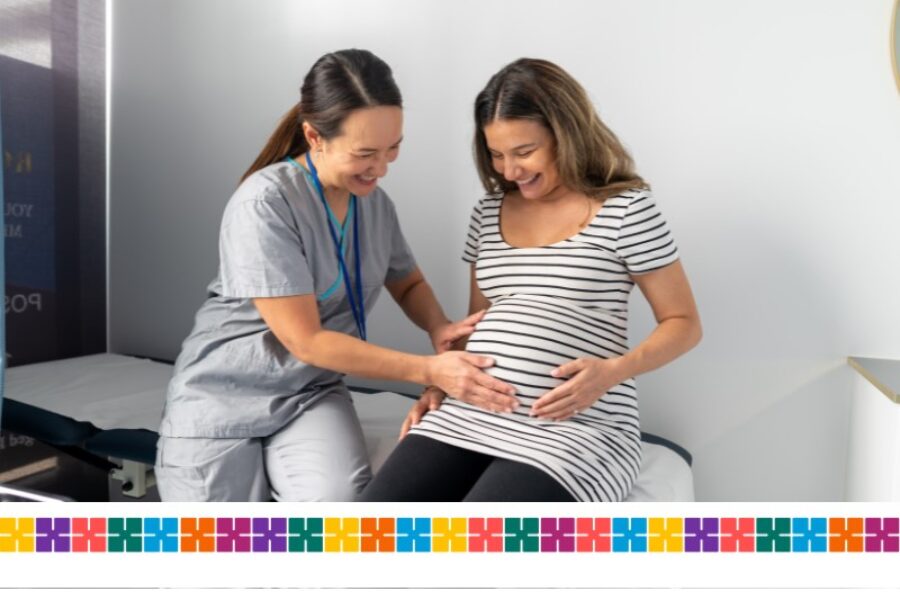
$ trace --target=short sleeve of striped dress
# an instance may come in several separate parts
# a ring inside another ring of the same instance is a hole
[[[473,264],[476,262],[480,243],[480,237],[482,217],[482,201],[479,200],[472,209],[465,243],[462,256],[463,261]]]
[[[642,274],[668,265],[678,259],[678,252],[668,224],[661,214],[650,192],[645,189],[636,197],[621,196],[612,201],[623,199],[626,203],[616,246],[616,253],[630,274]]]

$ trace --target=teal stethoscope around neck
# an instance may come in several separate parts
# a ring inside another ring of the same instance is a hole
[[[351,193],[348,215],[342,227],[327,202],[317,170],[308,151],[305,156],[312,181],[327,214],[327,218],[330,235],[334,244],[342,276],[318,299],[324,299],[332,294],[343,279],[348,299],[360,337],[364,342],[367,338],[365,308],[362,282],[361,269],[358,202],[355,195]],[[352,221],[353,233],[355,289],[351,282],[348,268],[344,256],[344,250],[348,224]],[[292,157],[288,156],[286,160],[305,173],[306,169]],[[341,232],[340,238],[337,231]]]

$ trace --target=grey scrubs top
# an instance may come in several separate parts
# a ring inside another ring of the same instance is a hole
[[[290,163],[282,162],[262,169],[244,181],[228,202],[221,225],[219,246],[220,270],[208,289],[208,298],[197,313],[195,326],[183,344],[168,391],[160,435],[172,437],[219,438],[265,437],[282,428],[333,386],[341,383],[341,374],[299,362],[277,339],[256,311],[252,298],[315,294],[323,328],[359,337],[340,271],[336,250],[328,229],[327,214],[307,172]],[[384,283],[407,276],[416,268],[414,257],[400,229],[394,205],[385,192],[378,188],[368,196],[358,198],[360,249],[366,313],[370,312]],[[350,222],[345,235],[344,258],[353,279],[355,270],[353,228]]]

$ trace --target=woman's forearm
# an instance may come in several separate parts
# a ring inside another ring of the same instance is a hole
[[[342,333],[326,330],[321,330],[312,335],[302,346],[296,345],[286,348],[302,362],[321,368],[360,377],[412,382],[424,385],[430,384],[429,357],[400,352],[372,344]]]
[[[428,357],[403,353],[367,343],[345,334],[326,330],[321,330],[307,339],[302,348],[287,348],[306,363],[337,372],[368,378],[413,382],[423,385],[433,385],[446,391],[450,395],[492,410],[511,410],[518,404],[511,394],[515,392],[512,387],[485,374],[482,370],[492,364],[492,360],[481,356],[469,356],[462,353],[450,352]]]
[[[702,336],[701,326],[698,317],[671,317],[660,322],[650,335],[634,348],[615,360],[620,374],[620,379],[624,380],[656,369],[672,361],[698,344]]]
[[[440,326],[450,322],[436,298],[431,287],[426,280],[422,279],[410,287],[397,301],[402,310],[413,323],[426,332],[430,333]]]
[[[411,382],[426,385],[437,385],[457,397],[502,405],[514,404],[511,387],[485,374],[483,370],[494,362],[489,358],[458,352],[446,352],[432,356],[422,356],[392,350],[366,342],[346,334],[322,329],[315,297],[311,294],[271,298],[255,298],[254,303],[264,321],[287,350],[300,361],[323,369],[362,377]],[[459,330],[465,332],[471,326],[465,323]],[[405,294],[397,293],[394,298],[402,298]]]

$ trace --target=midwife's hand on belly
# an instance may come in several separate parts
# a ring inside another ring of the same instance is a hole
[[[483,372],[482,369],[490,367],[494,364],[493,358],[456,351],[450,351],[428,358],[427,378],[430,383],[442,389],[450,396],[493,412],[510,412],[519,405],[514,396],[515,388]]]
[[[445,392],[437,387],[429,386],[423,392],[419,399],[410,410],[402,424],[400,434],[397,440],[402,440],[409,431],[412,426],[418,424],[424,414],[431,410],[438,409],[446,396]]]
[[[482,318],[487,310],[482,310],[454,323],[448,323],[433,330],[430,334],[432,344],[436,353],[442,353],[450,350],[455,342],[460,339],[470,335],[475,331],[475,326]]]
[[[533,404],[530,413],[533,417],[556,420],[568,419],[590,406],[605,394],[608,390],[627,378],[622,376],[617,359],[581,358],[562,365],[550,373],[552,376],[568,380],[544,395]]]

